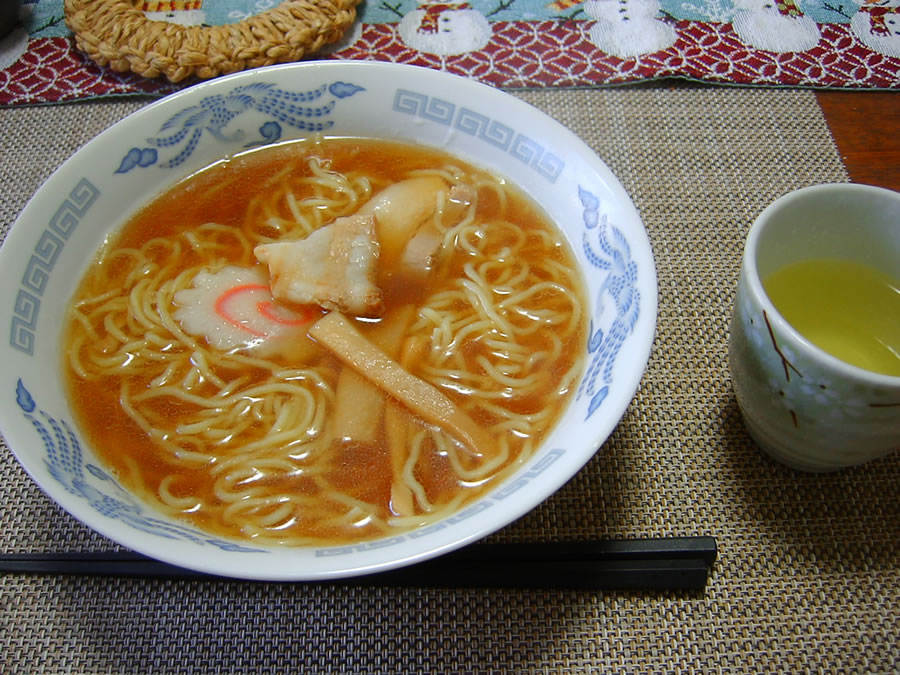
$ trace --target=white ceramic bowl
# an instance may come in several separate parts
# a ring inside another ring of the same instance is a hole
[[[70,514],[123,546],[175,565],[220,575],[271,580],[328,579],[389,569],[429,558],[477,540],[518,518],[555,492],[597,452],[620,419],[634,395],[648,359],[655,328],[657,301],[656,276],[648,237],[628,195],[604,163],[571,132],[533,107],[490,87],[428,69],[371,62],[325,62],[274,66],[205,82],[143,108],[98,136],[59,168],[22,211],[0,251],[0,318],[10,339],[0,346],[0,427],[10,447],[31,477]],[[106,235],[121,226],[135,210],[186,175],[251,145],[304,137],[310,133],[408,140],[448,150],[472,163],[503,175],[528,192],[565,231],[584,271],[590,300],[591,332],[585,382],[554,432],[518,473],[463,511],[430,527],[393,537],[344,547],[276,549],[220,539],[164,517],[126,492],[97,459],[73,422],[61,377],[61,323],[71,292]],[[171,146],[149,141],[183,133]]]

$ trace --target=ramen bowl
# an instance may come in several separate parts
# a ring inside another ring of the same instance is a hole
[[[123,546],[171,564],[217,575],[265,580],[321,580],[377,572],[425,560],[477,540],[520,517],[559,489],[601,448],[633,399],[648,358],[655,329],[657,293],[654,264],[648,238],[632,201],[607,166],[575,135],[535,108],[490,87],[428,69],[377,63],[326,62],[283,65],[251,71],[200,84],[140,109],[88,143],[54,173],[23,210],[0,249],[0,275],[7,290],[0,299],[0,317],[9,339],[0,346],[5,367],[0,375],[0,430],[19,462],[42,489],[74,517]],[[309,137],[314,134],[406,141],[447,151],[518,186],[554,221],[570,244],[584,282],[589,333],[583,345],[584,372],[558,423],[520,467],[481,497],[441,520],[398,534],[345,545],[277,547],[212,534],[168,516],[127,489],[76,423],[64,376],[62,328],[72,294],[101,245],[140,208],[184,178],[220,160],[256,147]]]

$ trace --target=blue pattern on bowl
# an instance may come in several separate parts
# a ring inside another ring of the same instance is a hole
[[[99,189],[86,179],[82,179],[70,192],[55,212],[48,225],[42,232],[34,248],[17,292],[10,329],[10,345],[15,349],[28,355],[33,355],[37,322],[41,299],[53,268],[69,237],[100,195]]]
[[[595,413],[607,396],[616,359],[626,339],[634,330],[640,315],[640,293],[637,287],[638,275],[637,265],[632,259],[630,246],[622,231],[609,223],[608,214],[599,214],[599,199],[585,188],[579,187],[579,197],[584,208],[583,218],[585,229],[583,236],[583,249],[590,264],[599,270],[608,272],[597,294],[596,313],[591,320],[588,345],[588,352],[592,354],[589,365],[578,391],[577,398],[586,395],[591,397],[587,412],[586,419]],[[595,324],[605,312],[603,297],[606,292],[611,296],[615,305],[615,316],[607,332]],[[594,249],[589,236],[591,230],[595,230],[599,251]],[[602,386],[597,390],[597,379],[601,376]]]
[[[232,120],[250,110],[255,110],[273,118],[258,128],[261,138],[244,143],[245,148],[272,143],[281,138],[282,130],[279,121],[302,131],[321,132],[333,126],[333,120],[327,119],[333,111],[338,99],[347,98],[365,89],[361,86],[344,82],[336,82],[303,92],[293,92],[282,89],[271,83],[260,82],[234,88],[228,94],[204,97],[197,105],[187,107],[170,117],[160,128],[160,135],[146,139],[150,147],[132,147],[122,160],[116,173],[126,173],[138,167],[145,168],[156,164],[159,158],[158,149],[181,148],[176,154],[159,165],[163,168],[172,168],[180,165],[193,153],[205,132],[224,142],[244,141],[244,130],[238,130],[228,135],[224,129]],[[322,100],[329,92],[334,98],[330,100]],[[315,102],[320,105],[304,105]]]
[[[450,126],[471,136],[477,137],[493,146],[502,150],[532,168],[550,182],[554,183],[565,167],[564,161],[534,140],[499,121],[449,101],[417,92],[404,89],[398,89],[395,96],[393,110],[402,113]]]
[[[49,473],[71,494],[82,498],[95,510],[102,515],[119,520],[140,531],[170,539],[183,539],[199,544],[208,544],[225,551],[244,552],[265,552],[264,550],[240,545],[234,542],[215,538],[201,532],[147,515],[145,507],[140,504],[106,472],[97,466],[84,461],[80,443],[70,424],[63,420],[58,420],[38,408],[30,393],[20,379],[17,384],[16,399],[25,417],[34,427],[44,444],[46,453],[44,461]],[[96,480],[90,480],[86,474],[90,474]],[[97,487],[100,483],[104,484],[102,489]]]

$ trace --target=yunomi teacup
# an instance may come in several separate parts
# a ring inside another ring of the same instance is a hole
[[[789,322],[767,292],[766,281],[789,266],[799,269],[813,261],[830,261],[839,266],[862,267],[872,274],[896,281],[900,273],[900,192],[850,183],[808,187],[782,196],[757,216],[746,241],[731,324],[729,363],[737,401],[751,436],[765,452],[786,465],[806,471],[828,471],[873,460],[900,448],[900,376],[861,367],[827,352]],[[893,332],[884,347],[900,359],[900,337]],[[873,301],[870,293],[857,293],[858,308],[869,309]],[[900,326],[900,312],[881,318]],[[846,292],[847,286],[839,277],[833,287]],[[787,290],[800,292],[797,285]]]

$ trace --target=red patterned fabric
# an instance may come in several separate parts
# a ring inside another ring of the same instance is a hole
[[[624,83],[673,76],[720,83],[848,88],[900,88],[900,59],[875,52],[861,43],[846,24],[820,24],[821,40],[809,51],[779,53],[753,49],[741,41],[730,24],[684,21],[673,23],[678,38],[670,48],[625,60],[602,52],[590,41],[588,33],[594,21],[493,22],[491,39],[483,49],[449,57],[419,52],[402,42],[396,24],[367,24],[354,44],[322,58],[388,61],[438,69],[507,88],[587,86]],[[110,71],[89,61],[75,49],[72,40],[65,38],[32,39],[24,55],[0,73],[0,105],[60,102],[93,97],[146,93],[162,95],[186,86]]]
[[[99,66],[85,57],[75,48],[72,40],[67,38],[44,38],[31,40],[27,50],[19,60],[7,69],[0,71],[0,104],[25,104],[62,102],[95,97],[145,93],[154,94],[164,94],[173,92],[179,89],[178,85],[151,80],[128,74],[120,74]]]

